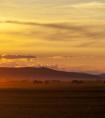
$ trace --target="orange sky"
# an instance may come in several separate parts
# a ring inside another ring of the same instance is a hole
[[[69,59],[73,61],[73,66],[77,65],[78,69],[81,65],[87,66],[87,64],[85,63],[92,64],[92,68],[96,69],[101,68],[100,70],[104,70],[103,69],[102,64],[98,64],[102,62],[104,63],[105,49],[105,12],[103,12],[105,9],[105,0],[99,0],[95,1],[91,0],[58,0],[54,1],[50,0],[15,0],[7,1],[9,0],[1,0],[0,5],[0,53],[4,55],[5,54],[17,54],[43,56],[47,57],[50,56],[72,56],[73,54],[73,57],[77,56],[81,58],[79,60],[75,58],[71,59]],[[82,56],[93,56],[94,60],[89,59],[85,58],[86,62],[83,58],[80,57]],[[64,65],[65,60],[64,62],[63,59],[60,63]],[[93,63],[95,59],[96,61],[97,62]],[[2,62],[1,60],[1,65],[3,65]],[[71,66],[70,68],[75,68]],[[82,63],[81,61],[82,58]],[[56,60],[55,63],[56,65]]]

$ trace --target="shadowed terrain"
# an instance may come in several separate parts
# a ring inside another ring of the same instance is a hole
[[[1,80],[0,85],[0,118],[54,118],[52,117],[59,118],[104,118],[105,116],[105,84],[103,80],[101,83],[100,79],[104,78],[104,74],[102,75],[93,75],[85,73],[69,72],[59,71],[47,68],[0,68],[0,76]],[[73,80],[71,81],[65,81],[66,80]],[[84,80],[88,80],[86,81],[84,83]],[[3,78],[5,81],[2,80]],[[31,80],[33,81],[28,81]],[[92,80],[94,81],[89,81]]]
[[[59,118],[104,118],[105,116],[105,88],[101,89],[95,88],[94,90],[94,87],[89,90],[85,89],[87,88],[78,89],[74,87],[75,88],[63,89],[63,90],[59,88],[59,90],[49,89],[42,89],[38,90],[32,89],[1,89],[0,92],[0,117],[3,118],[54,118],[52,117]]]
[[[83,80],[88,79],[100,79],[104,78],[104,73],[103,76],[99,75],[90,74],[86,73],[74,72],[69,72],[56,70],[48,68],[42,67],[36,68],[32,67],[16,68],[11,68],[1,67],[0,70],[0,78],[5,78],[3,79],[12,80],[10,79],[14,80],[17,79],[17,80],[21,79],[19,80],[35,80],[33,79],[42,80],[68,80],[68,81],[72,79],[85,79]]]

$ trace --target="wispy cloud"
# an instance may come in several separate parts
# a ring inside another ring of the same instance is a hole
[[[76,8],[105,8],[105,3],[103,2],[96,1],[92,1],[90,2],[80,3],[71,5],[71,7]]]
[[[105,25],[102,24],[98,25],[85,25],[66,23],[40,23],[34,22],[18,21],[1,21],[0,23],[9,24],[13,24],[22,26],[27,27],[29,27],[25,29],[25,30],[17,32],[15,31],[9,31],[5,32],[5,33],[13,35],[22,35],[35,38],[36,39],[46,41],[46,40],[52,42],[58,41],[62,42],[67,41],[73,43],[72,47],[73,46],[78,47],[85,47],[90,46],[100,41],[100,40],[104,40],[105,34]],[[77,43],[74,43],[75,42]]]
[[[26,55],[0,55],[0,58],[9,59],[33,59],[38,58],[36,56]]]

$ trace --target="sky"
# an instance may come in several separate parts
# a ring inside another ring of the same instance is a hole
[[[100,60],[104,60],[105,52],[105,11],[105,0],[0,0],[0,54],[24,54],[28,55],[45,56],[76,56],[80,57],[85,55],[87,59],[88,56],[92,56],[96,59],[95,60],[99,61],[99,56],[101,57]]]

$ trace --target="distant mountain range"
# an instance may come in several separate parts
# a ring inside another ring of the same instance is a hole
[[[0,78],[6,79],[9,80],[65,80],[80,79],[86,80],[87,79],[103,79],[105,78],[105,74],[99,75],[84,73],[76,72],[72,72],[60,71],[48,68],[42,67],[34,68],[36,67],[26,67],[14,68],[0,67]]]

